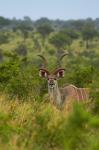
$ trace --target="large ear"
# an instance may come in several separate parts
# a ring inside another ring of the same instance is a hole
[[[39,72],[39,76],[43,78],[47,78],[49,74],[49,72],[45,69],[40,69]]]
[[[65,76],[64,75],[65,69],[59,69],[57,70],[56,70],[54,74],[55,74],[57,78],[61,78]]]

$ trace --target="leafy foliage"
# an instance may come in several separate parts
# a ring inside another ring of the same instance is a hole
[[[57,33],[51,37],[49,41],[50,41],[50,43],[54,45],[57,49],[61,49],[65,47],[66,45],[70,45],[71,43],[70,37],[65,34],[62,32],[58,33]]]
[[[53,32],[53,29],[50,25],[44,24],[42,26],[38,26],[37,29],[37,30],[42,36],[44,38],[52,32]]]
[[[72,74],[71,73],[70,80],[72,80],[72,83],[78,87],[85,87],[89,85],[87,84],[91,84],[93,79],[93,75],[94,71],[92,67],[88,66],[90,67],[83,67],[77,66]]]
[[[83,41],[84,39],[86,42],[86,48],[89,48],[89,40],[90,42],[93,38],[98,36],[98,32],[97,31],[93,25],[94,24],[87,24],[83,27],[82,34]]]
[[[15,51],[18,55],[25,56],[27,55],[27,49],[26,45],[22,44],[18,45],[18,46],[15,50]]]

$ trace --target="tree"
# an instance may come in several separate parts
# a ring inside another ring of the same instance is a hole
[[[92,39],[93,41],[93,38],[97,36],[98,34],[93,24],[88,24],[90,23],[86,24],[83,28],[82,33],[82,37],[83,39],[86,43],[86,48],[89,48],[89,43]]]
[[[36,21],[35,22],[35,27],[37,27],[47,24],[47,25],[51,25],[51,20],[47,19],[49,18],[43,17],[41,18]]]
[[[49,40],[49,42],[55,46],[57,50],[57,57],[58,59],[63,52],[64,54],[64,50],[66,46],[69,46],[70,47],[72,41],[70,37],[63,32],[61,32],[61,31],[57,33],[52,36]]]
[[[67,40],[71,40],[67,42],[69,46],[72,44],[73,40],[78,39],[79,35],[79,32],[76,31],[72,29],[65,29],[61,31],[63,32],[61,33],[65,34],[65,37],[66,35],[69,39]]]
[[[0,62],[4,61],[3,60],[3,51],[4,50],[0,49]]]
[[[73,21],[72,20],[71,27],[71,28],[75,29],[77,31],[81,31],[85,23],[85,20],[79,20],[81,19]]]
[[[5,17],[0,16],[0,28],[4,28],[2,27],[7,26],[10,24],[11,24],[11,20],[9,19],[3,18]]]
[[[16,29],[19,29],[22,33],[24,41],[26,40],[27,37],[28,39],[28,33],[31,31],[33,31],[33,26],[27,23],[27,19],[26,21],[22,21],[21,23],[17,25]]]
[[[7,33],[8,32],[0,32],[0,44],[8,43],[9,39],[9,37]]]
[[[37,27],[37,31],[41,34],[44,39],[47,37],[45,36],[47,36],[52,32],[54,31],[52,27],[51,26],[47,24],[43,24],[43,25]]]
[[[59,33],[54,34],[49,40],[50,43],[54,45],[57,49],[63,49],[66,45],[70,45],[71,44],[71,40],[69,36],[62,32],[57,32]]]
[[[27,56],[27,50],[26,46],[27,45],[22,44],[18,45],[18,46],[15,50],[17,54],[23,56]]]
[[[42,25],[37,27],[37,32],[39,32],[42,37],[42,44],[44,48],[45,45],[45,39],[52,31],[53,33],[53,29],[50,25],[46,24],[44,24]]]

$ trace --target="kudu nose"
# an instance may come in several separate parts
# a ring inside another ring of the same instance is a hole
[[[54,85],[54,79],[50,79],[48,80],[49,84],[50,85]]]

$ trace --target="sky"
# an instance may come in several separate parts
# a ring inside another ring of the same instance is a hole
[[[36,20],[42,17],[46,17],[50,19],[58,19],[62,20],[77,19],[81,19],[90,18],[90,17],[94,19],[97,18],[99,18],[99,0],[0,0],[0,16],[6,17],[7,18],[11,18],[16,17],[17,19],[21,19],[25,16],[29,16],[32,20]]]

